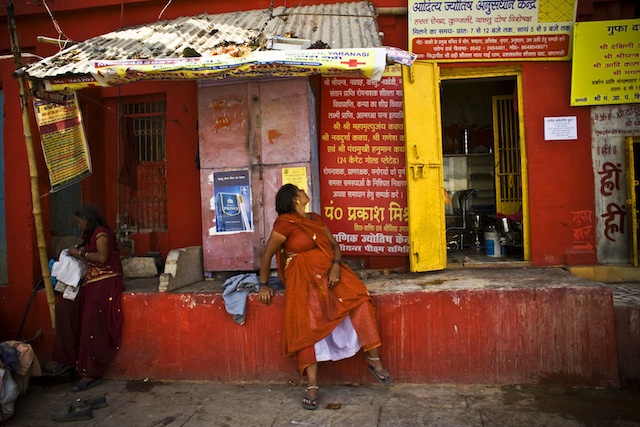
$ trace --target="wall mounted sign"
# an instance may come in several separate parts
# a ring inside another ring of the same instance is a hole
[[[571,90],[571,106],[640,103],[640,19],[576,23],[575,29],[575,37],[572,67]]]
[[[523,60],[570,60],[570,41],[576,16],[577,0],[453,0],[447,1],[409,1],[409,50],[417,55],[417,59],[441,62],[453,61],[462,62],[470,61]]]

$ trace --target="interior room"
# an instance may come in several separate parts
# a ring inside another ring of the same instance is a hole
[[[444,80],[441,87],[442,141],[448,262],[498,262],[523,261],[522,207],[522,195],[516,85],[515,77]]]

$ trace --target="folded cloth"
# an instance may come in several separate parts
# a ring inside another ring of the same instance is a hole
[[[260,283],[258,275],[254,273],[245,273],[228,278],[223,284],[223,298],[225,303],[225,307],[228,313],[232,315],[235,322],[241,325],[245,324],[246,302],[249,292],[258,292]]]
[[[62,282],[69,286],[77,286],[79,285],[87,270],[87,266],[85,262],[79,259],[75,258],[68,254],[68,249],[64,249],[60,254],[58,261],[53,263],[51,270],[51,275],[57,278],[57,280]]]
[[[222,284],[223,290],[223,298],[225,302],[225,307],[228,313],[232,315],[234,321],[240,325],[245,324],[246,312],[246,300],[250,292],[258,292],[260,287],[259,276],[254,273],[244,273],[229,278]],[[284,288],[281,280],[277,277],[270,277],[267,284],[274,290],[279,290]]]
[[[75,300],[78,293],[80,289],[80,286],[67,286],[64,291],[63,294],[63,298],[67,299],[68,300]]]

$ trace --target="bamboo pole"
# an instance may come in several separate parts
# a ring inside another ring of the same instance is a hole
[[[40,199],[38,172],[33,145],[28,105],[28,91],[27,78],[22,64],[19,37],[15,24],[14,9],[12,2],[10,0],[7,5],[7,13],[9,30],[13,55],[16,68],[14,74],[19,84],[22,115],[23,133],[27,154],[31,187],[32,203],[32,212],[34,219],[36,230],[37,244],[40,261],[40,266],[44,283],[45,290],[51,318],[52,328],[55,333],[55,298],[49,269],[44,232]]]

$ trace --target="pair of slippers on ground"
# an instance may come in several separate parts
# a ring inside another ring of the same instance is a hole
[[[103,395],[95,398],[83,399],[78,399],[74,402],[56,410],[51,415],[51,420],[58,422],[64,422],[88,420],[93,418],[93,410],[103,408],[107,406],[106,396]]]
[[[316,385],[312,385],[307,387],[305,391],[305,395],[302,400],[302,405],[304,409],[313,410],[317,409],[318,405],[318,399],[317,395],[314,397],[309,397],[307,393],[311,390],[317,390],[320,388]],[[386,384],[390,384],[392,381],[390,376],[387,370],[385,369],[381,371],[375,369],[371,364],[367,364],[368,369],[375,377],[380,383]]]

